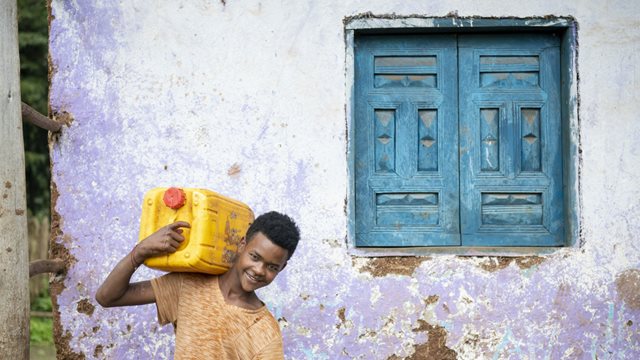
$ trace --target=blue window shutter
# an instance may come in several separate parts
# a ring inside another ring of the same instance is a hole
[[[355,174],[355,226],[357,246],[415,246],[460,245],[459,212],[457,74],[456,35],[430,35],[426,36],[358,36],[355,43],[355,118],[354,122]]]
[[[460,173],[462,246],[563,246],[563,203],[560,92],[560,39],[552,34],[531,34],[493,35],[468,34],[459,36],[458,47],[460,110]]]

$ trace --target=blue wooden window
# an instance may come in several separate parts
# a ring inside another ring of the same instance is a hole
[[[552,33],[507,34],[362,35],[355,39],[355,118],[354,122],[355,232],[357,246],[397,247],[423,246],[564,246],[564,222],[560,76],[560,39]]]

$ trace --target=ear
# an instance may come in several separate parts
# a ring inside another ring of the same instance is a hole
[[[244,251],[246,247],[246,239],[247,238],[243,237],[238,244],[237,248],[237,252],[239,253]]]

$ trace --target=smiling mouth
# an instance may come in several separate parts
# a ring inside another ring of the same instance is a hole
[[[257,278],[253,276],[247,272],[245,272],[246,275],[251,282],[258,283],[262,283],[260,282],[262,281]]]

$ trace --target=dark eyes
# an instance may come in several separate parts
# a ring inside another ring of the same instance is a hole
[[[252,261],[259,261],[260,259],[260,258],[257,254],[253,253],[249,253],[249,255]],[[279,271],[279,267],[275,265],[268,265],[268,269],[273,272],[277,272]]]

